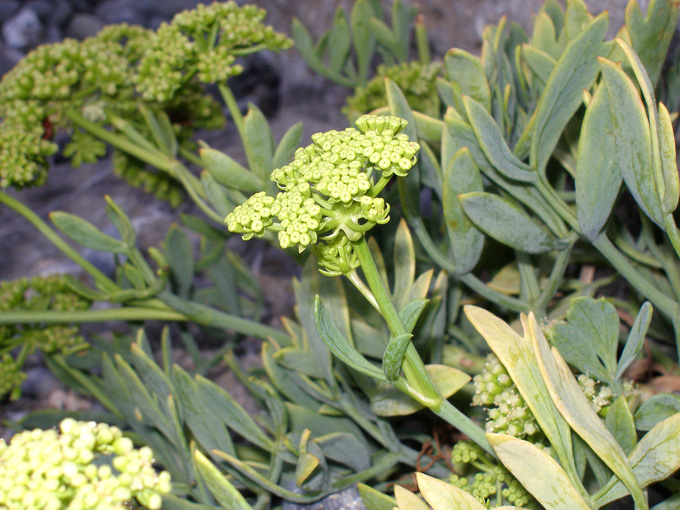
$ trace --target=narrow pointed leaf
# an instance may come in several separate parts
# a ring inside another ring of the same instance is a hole
[[[393,295],[392,300],[398,309],[402,308],[406,303],[408,292],[413,284],[415,277],[415,251],[412,237],[406,222],[402,219],[397,230],[394,240],[394,278]]]
[[[205,169],[211,174],[216,181],[225,186],[249,193],[254,193],[262,190],[265,186],[263,181],[256,175],[238,163],[225,153],[211,148],[202,148],[199,152]]]
[[[659,103],[659,107],[658,111],[659,115],[659,148],[664,185],[663,208],[664,212],[668,213],[672,213],[677,207],[680,194],[680,186],[676,154],[675,136],[669,112],[663,103]]]
[[[649,302],[645,302],[640,309],[637,315],[617,365],[616,379],[620,379],[626,370],[633,362],[643,347],[646,333],[651,323],[653,307]]]
[[[228,508],[231,510],[252,510],[252,508],[240,493],[210,461],[207,457],[206,457],[197,449],[194,454],[198,470],[205,481],[210,491],[220,505],[224,508]]]
[[[370,20],[373,18],[373,10],[370,4],[365,0],[357,0],[352,9],[350,17],[350,22],[352,37],[357,58],[357,67],[361,84],[366,82],[373,52],[375,47],[375,37],[371,30]]]
[[[521,209],[506,199],[494,194],[483,192],[471,192],[459,196],[463,209],[470,220],[481,230],[491,237],[504,244],[520,251],[532,254],[537,254],[564,248],[565,244],[556,238],[545,228]]]
[[[50,218],[57,228],[70,238],[75,241],[84,246],[96,250],[117,253],[125,253],[129,247],[124,242],[120,240],[107,235],[102,232],[89,222],[77,216],[64,212],[54,211],[50,213]]]
[[[608,16],[606,12],[599,16],[580,34],[569,43],[559,59],[540,98],[536,111],[535,131],[531,143],[530,156],[531,166],[543,175],[546,165],[566,125],[581,104],[583,89],[590,89],[598,73],[598,69],[596,57],[599,51],[608,26]]]
[[[499,434],[487,433],[487,437],[494,450],[505,467],[509,470],[543,507],[552,510],[587,510],[591,508],[571,482],[562,467],[548,454],[529,442],[510,436]]]
[[[334,73],[339,73],[344,66],[348,57],[351,44],[351,35],[348,23],[343,9],[338,8],[335,15],[332,26],[329,32],[328,41],[329,62],[330,68]]]
[[[477,138],[480,147],[491,164],[505,177],[521,182],[534,182],[537,177],[536,173],[531,171],[530,167],[515,157],[505,141],[497,124],[483,106],[467,96],[463,96],[463,103],[471,126]]]
[[[410,301],[399,310],[399,316],[407,332],[411,333],[413,330],[422,312],[429,302],[429,300],[424,298],[417,298]]]
[[[244,119],[245,134],[244,145],[250,169],[262,182],[268,182],[269,177],[273,169],[272,164],[275,148],[274,140],[268,123],[263,113],[254,104],[249,104],[249,110]]]
[[[333,354],[346,364],[358,371],[376,379],[383,380],[387,380],[382,370],[372,364],[357,351],[342,334],[337,328],[330,317],[319,297],[316,297],[314,311],[318,330],[320,337]]]
[[[547,84],[548,81],[557,63],[555,59],[538,48],[524,44],[522,48],[522,54],[530,68],[536,76],[543,84]]]
[[[413,336],[410,332],[391,338],[385,351],[382,362],[383,370],[388,381],[394,381],[398,379],[401,373],[401,368],[406,351],[410,344],[410,340]]]
[[[298,122],[289,128],[281,139],[277,147],[273,157],[272,164],[273,169],[281,168],[293,160],[295,150],[299,147],[303,129],[303,122]]]

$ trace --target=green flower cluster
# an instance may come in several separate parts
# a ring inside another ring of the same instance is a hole
[[[442,69],[442,63],[435,63],[424,65],[417,61],[413,61],[393,66],[379,65],[375,76],[364,86],[360,86],[355,89],[354,94],[347,99],[343,112],[351,121],[361,115],[387,105],[385,90],[385,78],[388,78],[396,83],[403,92],[408,103],[413,110],[432,116],[438,116],[440,105],[439,98],[436,88],[436,80]]]
[[[135,79],[139,92],[147,99],[161,102],[169,100],[176,91],[195,76],[203,83],[220,83],[241,72],[242,68],[234,63],[236,57],[264,49],[276,51],[288,48],[293,44],[288,38],[261,23],[265,16],[265,11],[249,5],[241,7],[234,2],[220,3],[216,2],[208,6],[198,5],[196,9],[177,14],[169,24],[163,24],[157,31],[139,64],[138,73]]]
[[[0,399],[5,395],[9,394],[9,398],[12,400],[19,398],[22,384],[26,378],[26,374],[22,371],[20,366],[16,361],[9,353],[5,353],[0,360]]]
[[[475,376],[473,380],[475,391],[471,404],[486,407],[487,411],[486,429],[488,432],[501,433],[529,440],[534,443],[539,442],[545,438],[532,413],[517,390],[507,371],[495,355],[490,354],[481,373]]]
[[[165,97],[163,103],[141,101],[135,86],[141,60],[156,37],[154,32],[143,28],[123,24],[106,27],[96,36],[81,42],[71,39],[37,48],[20,61],[0,82],[0,182],[0,187],[39,185],[45,181],[49,164],[47,158],[59,149],[52,141],[56,130],[66,130],[71,137],[62,153],[71,159],[74,166],[95,161],[106,153],[106,146],[91,135],[73,126],[68,117],[68,112],[76,112],[100,127],[106,127],[111,115],[123,118],[145,137],[151,138],[146,124],[139,111],[140,102],[151,112],[165,111],[169,116],[179,143],[188,147],[194,129],[203,127],[210,129],[223,127],[224,118],[215,100],[204,92],[198,83],[189,82]],[[177,204],[177,186],[168,175],[149,175],[145,168],[132,158],[118,158],[115,167],[117,173],[155,193],[160,198],[171,198]],[[156,68],[154,78],[159,76]]]
[[[3,357],[0,373],[0,399],[11,391],[11,398],[18,398],[21,383],[26,377],[21,370],[22,362],[11,361],[9,352],[20,346],[26,354],[38,349],[46,353],[54,353],[69,354],[87,348],[88,344],[80,334],[78,326],[62,325],[45,326],[38,324],[0,325],[0,353]],[[58,274],[44,277],[23,278],[18,280],[0,282],[0,312],[25,311],[75,311],[88,309],[91,303],[71,290],[64,278]]]
[[[153,467],[153,453],[149,447],[135,449],[131,440],[123,435],[119,428],[92,422],[78,422],[69,418],[60,422],[59,431],[37,429],[19,433],[12,438],[9,445],[0,439],[0,508],[11,510],[29,509],[40,510],[126,510],[133,499],[150,510],[160,509],[162,505],[161,495],[171,491],[170,476],[167,472],[156,473]]]
[[[406,121],[397,117],[366,115],[355,121],[358,129],[350,128],[340,132],[334,131],[312,135],[312,145],[297,150],[292,163],[273,171],[271,177],[282,191],[275,197],[268,196],[263,192],[256,193],[226,217],[227,228],[232,232],[243,234],[243,240],[265,235],[266,230],[276,231],[282,249],[297,245],[300,251],[322,239],[326,245],[315,250],[320,262],[331,274],[346,273],[346,268],[357,268],[349,241],[358,241],[372,226],[389,221],[389,204],[377,196],[393,175],[404,176],[415,163],[419,144],[409,141],[407,134],[400,133],[406,125]]]
[[[534,499],[511,473],[477,445],[470,441],[460,441],[453,446],[451,457],[456,471],[449,479],[450,483],[464,490],[483,503],[487,503],[492,498],[495,502],[494,506],[509,505],[525,508],[531,508],[535,503]]]
[[[487,358],[483,371],[474,377],[473,381],[475,392],[472,401],[473,405],[485,406],[487,414],[486,430],[490,432],[501,433],[528,440],[538,446],[543,446],[546,440],[533,414],[517,390],[507,371],[495,355],[490,354]],[[605,416],[614,399],[613,391],[609,386],[595,380],[584,374],[578,374],[577,379],[585,395],[588,399],[596,413]],[[628,398],[634,395],[638,391],[629,380],[623,383],[623,395]]]

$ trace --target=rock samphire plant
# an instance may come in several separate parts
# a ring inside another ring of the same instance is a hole
[[[298,20],[290,30],[297,49],[313,71],[355,91],[344,110],[353,127],[318,133],[304,146],[299,123],[276,141],[263,113],[252,104],[244,116],[229,85],[243,58],[259,50],[286,50],[292,42],[263,23],[264,11],[230,2],[196,7],[154,31],[128,26],[110,26],[91,39],[50,44],[34,50],[0,81],[0,185],[19,189],[46,182],[51,155],[59,150],[76,165],[101,158],[111,147],[116,173],[175,205],[187,199],[205,216],[180,215],[182,227],[171,227],[162,246],[141,250],[132,221],[114,199],[106,198],[106,215],[119,234],[112,237],[78,216],[54,210],[48,223],[10,192],[0,191],[0,203],[21,215],[82,269],[83,274],[29,278],[0,284],[0,390],[5,400],[20,398],[25,359],[37,351],[60,381],[102,405],[94,412],[37,411],[8,424],[18,432],[1,450],[0,508],[146,508],[264,510],[317,501],[333,493],[357,491],[368,510],[580,509],[621,508],[668,510],[680,505],[676,471],[680,466],[680,397],[657,388],[675,380],[680,342],[680,240],[674,216],[680,194],[673,127],[680,108],[678,51],[669,49],[680,15],[676,1],[651,0],[646,16],[632,0],[625,11],[625,24],[609,42],[607,12],[593,18],[583,1],[546,2],[529,32],[504,20],[485,29],[481,57],[453,48],[438,63],[430,53],[424,24],[406,3],[357,0],[349,12],[339,7],[328,30],[316,42]],[[247,264],[226,243],[234,234],[287,251],[302,267],[293,284],[295,310],[280,329],[264,323],[262,290]],[[243,145],[243,162],[195,141],[196,129],[222,127],[222,108],[205,87],[209,84],[223,102]],[[224,362],[255,401],[253,412],[210,378],[210,368]],[[261,365],[246,372],[231,348],[245,336],[262,339]],[[83,247],[115,254],[115,274],[104,274],[61,235]],[[116,320],[131,323],[131,333],[83,334],[78,324]],[[148,320],[175,323],[150,341],[141,323]],[[217,338],[224,346],[206,353],[198,334]],[[180,367],[178,349],[188,354]]]

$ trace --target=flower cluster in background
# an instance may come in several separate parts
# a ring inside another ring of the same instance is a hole
[[[162,504],[161,495],[171,492],[170,475],[166,472],[157,473],[153,468],[153,453],[149,447],[135,449],[131,440],[123,435],[119,428],[92,422],[78,422],[69,418],[60,422],[59,429],[25,431],[13,436],[9,445],[0,439],[0,507],[12,510],[26,509],[43,510],[95,510],[126,510],[133,499],[150,510],[160,509]]]

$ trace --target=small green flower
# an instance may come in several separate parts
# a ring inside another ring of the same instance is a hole
[[[0,508],[11,510],[29,509],[42,510],[102,510],[125,510],[133,500],[151,510],[159,510],[162,505],[161,495],[169,493],[171,489],[170,476],[167,472],[156,473],[153,467],[153,452],[147,447],[135,449],[130,439],[123,436],[119,428],[92,422],[78,422],[69,418],[60,422],[59,431],[38,429],[22,432],[12,437],[9,445],[0,439]]]
[[[357,120],[357,128],[314,134],[310,145],[297,149],[291,163],[273,171],[271,177],[281,191],[273,199],[260,192],[238,207],[226,219],[228,230],[243,234],[244,240],[263,235],[266,230],[276,231],[282,248],[297,246],[300,251],[313,244],[324,274],[345,274],[358,266],[350,241],[359,241],[375,224],[385,224],[389,219],[390,205],[377,195],[393,175],[404,176],[415,163],[419,145],[400,132],[406,125],[406,120],[389,116],[366,115]],[[260,213],[261,209],[267,213],[264,218]],[[265,207],[261,204],[268,199]]]

